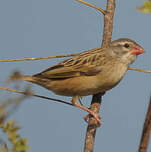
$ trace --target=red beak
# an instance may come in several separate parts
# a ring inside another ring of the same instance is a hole
[[[145,51],[142,49],[143,48],[138,45],[135,45],[131,51],[131,54],[140,55],[138,54],[143,54]]]

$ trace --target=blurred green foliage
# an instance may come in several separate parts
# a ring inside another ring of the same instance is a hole
[[[8,141],[12,144],[12,148],[8,149],[10,150],[4,149],[7,150],[9,152],[27,152],[27,151],[29,148],[27,144],[27,139],[20,136],[18,132],[20,128],[20,126],[15,125],[15,121],[13,120],[11,120],[5,124],[6,123],[2,122],[0,124],[0,128],[3,132],[4,133],[8,136]],[[4,147],[6,148],[9,146]]]
[[[1,100],[0,103],[0,130],[3,136],[6,136],[6,141],[3,140],[1,134],[0,137],[0,152],[27,152],[27,151],[29,148],[27,144],[27,139],[20,136],[19,132],[20,126],[18,126],[16,125],[14,120],[7,121],[7,118],[16,110],[23,101],[23,100],[29,96],[25,95],[20,95],[22,96],[18,96],[15,98],[8,99],[2,102]]]
[[[138,8],[140,7],[137,7],[137,10],[140,12],[148,14],[151,13],[151,0],[149,0],[144,2],[143,1],[142,7]]]

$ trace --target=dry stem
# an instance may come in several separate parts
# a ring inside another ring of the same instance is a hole
[[[132,70],[142,72],[147,73],[151,73],[151,71],[149,70],[140,69],[136,68],[128,68],[128,70]]]
[[[0,62],[9,62],[22,61],[27,61],[36,60],[47,59],[58,58],[69,57],[78,55],[79,53],[75,54],[71,54],[63,55],[54,56],[40,57],[24,58],[22,59],[8,59],[0,60]]]
[[[109,0],[107,1],[106,14],[104,16],[104,31],[103,36],[102,47],[104,47],[108,45],[111,41],[113,26],[113,21],[115,6],[115,0]],[[89,123],[87,129],[86,135],[85,142],[84,152],[93,152],[94,146],[95,137],[96,133],[97,126],[98,126],[96,121],[92,116],[89,121]],[[102,98],[103,94],[96,94],[98,95],[93,95],[93,96],[90,108],[92,111],[98,114],[99,114]]]
[[[30,61],[35,60],[48,59],[57,58],[70,57],[79,55],[79,53],[75,54],[70,54],[62,55],[54,56],[40,57],[25,58],[21,59],[6,59],[0,60],[0,62],[9,62],[24,61]],[[149,70],[140,69],[136,68],[128,68],[128,70],[141,71],[139,72],[151,73],[151,71]]]
[[[151,128],[151,98],[150,96],[150,100],[147,115],[146,113],[146,118],[144,124],[142,135],[139,148],[139,152],[147,152],[148,145],[150,136]]]
[[[45,99],[50,100],[57,102],[63,103],[69,105],[74,106],[72,104],[65,101],[53,98],[51,98],[43,96],[38,95],[31,92],[28,92],[28,93],[25,91],[20,91],[13,89],[11,89],[3,87],[0,86],[1,91],[2,90],[5,90],[11,92],[22,94],[30,96],[32,96]]]
[[[94,8],[99,11],[104,15],[106,14],[106,11],[99,7],[93,5],[89,3],[82,0],[75,0],[82,3],[90,7]]]

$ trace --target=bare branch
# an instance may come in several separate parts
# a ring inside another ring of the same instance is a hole
[[[54,101],[62,103],[73,106],[72,104],[65,101],[53,98],[51,98],[47,97],[34,94],[31,92],[27,93],[26,91],[20,91],[12,89],[6,88],[0,86],[0,87],[1,90],[5,90],[11,92],[22,94],[30,96],[32,96],[45,99]]]
[[[107,1],[106,14],[104,16],[104,31],[103,36],[102,47],[106,47],[111,41],[112,34],[113,28],[113,21],[115,6],[115,0],[109,0]],[[94,147],[95,135],[96,135],[97,123],[96,121],[92,116],[89,120],[89,125],[88,123],[87,131],[86,135],[85,142],[84,152],[93,152]],[[100,94],[94,95],[93,96],[90,108],[92,111],[98,114],[99,114],[101,104],[102,100],[102,95],[103,97],[104,93]]]
[[[146,115],[146,118],[144,124],[142,135],[139,148],[139,152],[147,152],[148,145],[150,136],[151,128],[151,96],[150,99],[150,103],[149,101],[148,111]]]
[[[107,0],[107,5],[106,12],[107,12],[105,16],[104,17],[104,30],[103,34],[102,47],[104,47],[109,46],[107,45],[111,42],[113,27],[113,22],[115,7],[115,0]]]
[[[151,71],[150,70],[146,70],[135,68],[128,68],[128,70],[132,70],[142,72],[147,73],[151,73]]]
[[[86,5],[95,9],[99,11],[104,15],[106,14],[106,11],[99,7],[93,5],[89,3],[82,0],[75,0]]]
[[[24,58],[22,59],[8,59],[0,60],[0,62],[9,62],[22,61],[27,61],[36,60],[47,59],[58,58],[69,57],[79,55],[79,53],[75,54],[71,54],[63,55],[54,56],[40,57]]]

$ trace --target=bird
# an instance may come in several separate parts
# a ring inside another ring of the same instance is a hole
[[[15,78],[23,80],[37,84],[53,92],[58,95],[67,96],[72,97],[72,104],[77,107],[87,112],[96,119],[99,125],[101,125],[100,117],[92,111],[84,106],[78,103],[78,98],[81,96],[85,96],[92,95],[105,92],[111,89],[117,85],[121,81],[129,67],[136,59],[139,54],[143,54],[145,52],[143,48],[133,40],[126,38],[121,38],[111,42],[109,45],[103,48],[97,48],[88,50],[80,53],[72,57],[52,66],[41,72],[33,75],[21,75]]]

